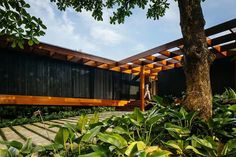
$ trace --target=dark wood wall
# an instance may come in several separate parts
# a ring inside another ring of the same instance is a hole
[[[133,96],[130,93],[130,88],[131,86],[128,82],[132,79],[131,75],[119,73],[101,69],[93,68],[88,66],[80,65],[75,63],[58,60],[49,58],[45,56],[41,56],[34,54],[19,52],[14,51],[5,49],[0,49],[0,94],[30,95],[39,96],[47,96],[70,97],[88,98],[111,99],[129,99]]]
[[[235,89],[236,85],[235,61],[234,57],[230,57],[226,58],[215,60],[211,67],[211,82],[212,90],[213,94],[220,94],[224,92],[226,87],[227,88],[231,87],[229,88]],[[179,69],[174,69],[160,72],[158,76],[158,80],[157,87],[159,96],[160,95],[166,95],[181,96],[181,93],[185,91],[186,88],[185,79],[184,73],[182,68],[177,68]]]

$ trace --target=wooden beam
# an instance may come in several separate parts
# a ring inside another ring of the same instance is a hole
[[[236,27],[236,18],[234,19],[233,19],[229,21],[222,23],[212,27],[205,30],[206,35],[208,36],[222,32],[226,30],[229,30],[235,27]]]
[[[120,72],[121,70],[121,68],[119,67],[114,67],[109,70]]]
[[[144,58],[148,56],[154,55],[154,54],[162,52],[168,50],[172,48],[178,47],[182,45],[183,45],[183,43],[182,39],[178,39],[174,41],[173,41],[157,47],[151,49],[143,52],[136,55],[132,56],[120,61],[122,63],[126,63],[131,62],[135,60],[137,60],[141,58]],[[219,33],[224,31],[229,30],[235,27],[236,27],[236,19],[234,19],[229,21],[228,21],[224,23],[214,26],[205,30],[207,36],[208,36]]]
[[[209,46],[214,46],[228,42],[235,40],[236,40],[236,34],[231,33],[221,36],[211,39],[209,37],[207,38],[207,42]]]
[[[100,57],[93,55],[77,51],[72,50],[65,48],[64,48],[57,46],[44,43],[40,43],[39,45],[35,45],[35,48],[39,48],[39,46],[41,50],[47,50],[51,52],[51,51],[64,55],[73,55],[73,56],[82,58],[88,60],[92,60],[98,62],[109,64],[113,64],[117,61],[115,61],[101,57]]]
[[[50,51],[49,55],[52,57],[55,53],[56,52]]]
[[[89,60],[83,63],[84,64],[89,66],[93,66],[96,67],[97,65],[97,63],[95,61]]]
[[[58,97],[38,96],[33,96],[13,95],[0,95],[0,105],[32,105],[59,106],[124,106],[128,104],[129,102],[130,101],[122,100],[116,100],[98,99],[92,99],[78,98],[62,97]]]
[[[145,51],[136,55],[132,56],[120,61],[122,63],[126,63],[131,62],[135,60],[137,60],[141,58],[145,58],[145,57],[153,55],[157,53],[162,52],[167,50],[178,46],[178,45],[182,45],[183,43],[182,39],[178,39],[178,40],[173,41],[155,48]]]
[[[99,67],[97,68],[108,69],[109,67],[109,65],[107,64],[102,64],[96,67]]]
[[[67,61],[73,60],[72,59],[76,56],[73,55],[68,55],[67,57]]]
[[[145,101],[144,97],[145,87],[145,66],[141,66],[140,77],[140,109],[141,111],[145,111]]]

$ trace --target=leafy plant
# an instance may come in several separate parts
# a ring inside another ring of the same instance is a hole
[[[102,121],[99,121],[99,116],[96,112],[93,117],[89,118],[85,115],[79,117],[77,124],[54,125],[50,127],[58,127],[59,129],[52,144],[40,147],[30,146],[27,153],[28,156],[36,151],[40,156],[71,156],[88,157],[92,156],[99,157],[112,157],[114,156],[123,157],[127,156],[132,157],[166,157],[170,156],[187,157],[203,156],[210,157],[232,157],[236,156],[236,138],[235,105],[223,103],[228,99],[232,100],[232,92],[230,89],[229,95],[225,94],[214,97],[213,117],[207,122],[200,119],[198,112],[190,112],[181,105],[176,105],[175,101],[170,101],[171,99],[167,101],[163,98],[154,99],[157,105],[147,112],[142,112],[136,108],[131,114],[127,114],[120,117],[112,116]],[[1,142],[9,147],[0,151],[3,157],[7,156],[11,151],[21,153],[23,153],[21,145],[16,142]]]

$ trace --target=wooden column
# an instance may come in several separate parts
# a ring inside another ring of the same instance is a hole
[[[145,111],[145,102],[144,98],[145,86],[145,67],[143,66],[141,66],[140,77],[140,109],[141,111]]]

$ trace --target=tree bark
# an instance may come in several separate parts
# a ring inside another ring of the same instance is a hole
[[[184,102],[188,109],[199,112],[201,117],[205,120],[208,120],[212,115],[212,96],[210,80],[210,66],[213,61],[215,57],[208,49],[205,32],[204,30],[205,22],[202,11],[201,6],[201,0],[178,0],[178,2],[180,13],[180,22],[183,38],[184,46],[183,51],[184,57],[183,62],[184,70],[186,78],[186,98]]]

